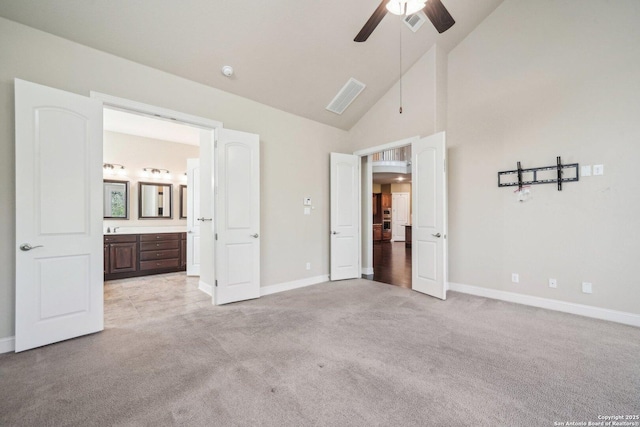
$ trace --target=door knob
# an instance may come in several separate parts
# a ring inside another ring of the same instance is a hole
[[[29,251],[36,248],[43,247],[43,245],[32,246],[28,243],[27,243],[20,245],[19,249],[20,248],[23,251]]]
[[[334,231],[331,233],[334,235],[340,234],[340,232]]]
[[[433,237],[440,238],[441,236],[441,234],[439,233],[435,234],[432,234]]]
[[[259,235],[260,234],[256,233],[252,235],[251,236],[251,237],[256,238],[260,237],[259,236]]]

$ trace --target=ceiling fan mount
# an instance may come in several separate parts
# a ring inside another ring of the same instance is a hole
[[[365,42],[371,34],[386,15],[389,12],[398,15],[413,15],[422,9],[439,33],[443,33],[454,25],[455,21],[451,15],[440,0],[383,0],[354,39],[355,42]]]

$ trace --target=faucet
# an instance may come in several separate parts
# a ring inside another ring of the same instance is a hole
[[[116,233],[117,229],[121,227],[113,227],[113,233]]]

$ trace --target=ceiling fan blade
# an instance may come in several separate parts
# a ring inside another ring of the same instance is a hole
[[[373,13],[360,31],[354,39],[355,42],[362,42],[366,41],[371,34],[375,29],[387,13],[386,4],[389,0],[383,0]]]
[[[440,0],[428,0],[426,5],[423,10],[434,26],[439,33],[443,33],[456,23],[451,15],[445,7]]]

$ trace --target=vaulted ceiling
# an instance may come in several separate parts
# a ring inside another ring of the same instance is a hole
[[[402,64],[405,71],[436,43],[447,51],[451,50],[504,0],[441,0],[457,22],[448,32],[439,35],[429,21],[415,34],[396,16],[388,14],[366,43],[354,43],[353,39],[381,0],[121,0],[0,0],[0,16],[91,47],[323,123],[343,129],[350,129],[400,77],[400,33],[402,38]],[[324,109],[351,76],[368,86],[341,116]],[[221,75],[223,65],[232,65],[236,73],[230,78]]]

